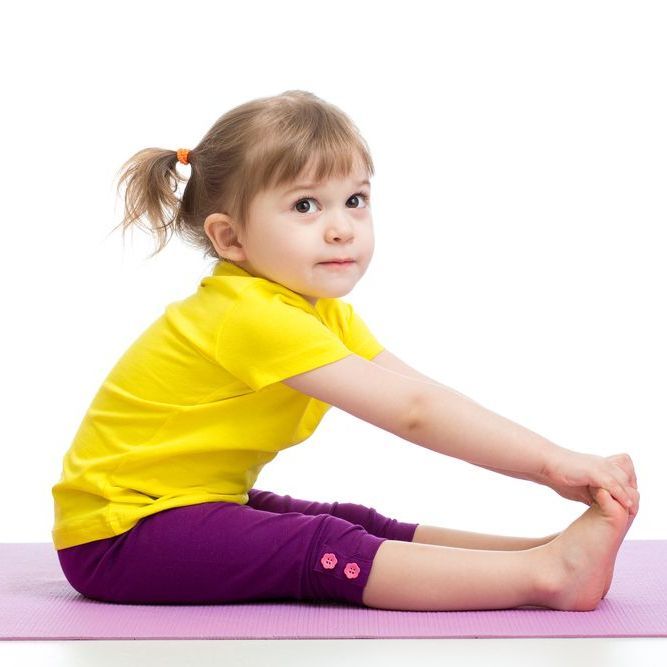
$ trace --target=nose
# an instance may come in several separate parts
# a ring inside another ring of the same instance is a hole
[[[347,240],[353,237],[354,233],[353,223],[350,219],[343,215],[337,215],[328,223],[326,233],[328,240]]]

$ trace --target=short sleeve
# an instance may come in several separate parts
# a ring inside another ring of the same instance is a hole
[[[281,291],[273,290],[268,282],[255,284],[241,293],[223,317],[217,337],[215,352],[216,360],[233,375],[256,391],[284,379],[341,359],[352,353],[337,334],[326,326],[303,298],[286,290]]]
[[[345,344],[351,350],[358,355],[370,360],[382,351],[384,347],[377,339],[360,316],[354,309],[352,305],[346,302],[342,302],[347,312],[346,319]]]

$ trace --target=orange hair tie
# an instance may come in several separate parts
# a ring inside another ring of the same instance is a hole
[[[184,148],[180,148],[176,151],[178,160],[179,161],[183,164],[189,164],[188,159],[188,155],[190,151],[190,149]]]

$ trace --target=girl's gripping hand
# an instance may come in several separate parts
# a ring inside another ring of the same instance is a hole
[[[563,497],[590,505],[595,501],[596,488],[604,488],[614,498],[629,511],[630,516],[636,516],[639,506],[639,495],[634,467],[631,457],[627,454],[619,454],[606,457],[575,452],[567,449],[560,449],[545,466],[544,472],[547,481],[544,483]]]

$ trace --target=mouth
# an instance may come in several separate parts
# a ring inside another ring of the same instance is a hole
[[[327,267],[336,268],[342,268],[350,266],[356,263],[354,260],[333,260],[335,261],[324,262],[320,262],[320,264]]]

